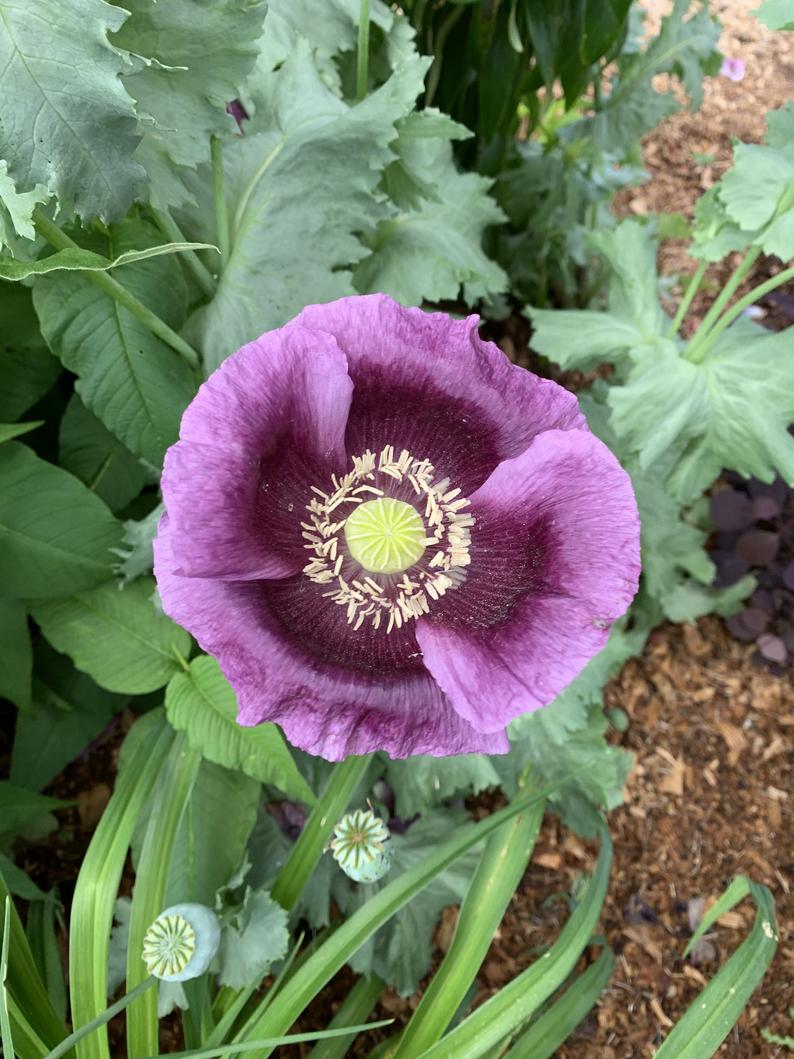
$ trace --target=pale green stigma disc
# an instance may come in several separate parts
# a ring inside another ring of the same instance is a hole
[[[413,566],[424,553],[426,532],[421,516],[412,505],[392,498],[383,497],[360,504],[348,517],[344,529],[346,543],[351,556],[366,570],[373,573],[392,574],[403,572]]]

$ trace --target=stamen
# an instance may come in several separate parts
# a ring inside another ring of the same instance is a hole
[[[300,524],[304,546],[312,555],[303,572],[315,584],[331,587],[321,595],[346,608],[347,621],[356,632],[368,621],[374,630],[384,627],[386,634],[428,613],[432,604],[466,579],[466,567],[470,565],[470,530],[476,520],[465,510],[470,503],[447,478],[433,482],[434,468],[428,459],[416,459],[404,448],[396,456],[394,447],[388,444],[377,455],[369,449],[352,460],[352,470],[343,476],[331,475],[331,491],[325,492],[313,485],[306,507],[310,520]],[[403,499],[409,486],[419,509]]]

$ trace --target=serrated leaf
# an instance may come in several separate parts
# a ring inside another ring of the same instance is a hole
[[[23,444],[12,441],[0,446],[0,579],[6,592],[21,598],[44,599],[92,587],[112,576],[112,549],[121,543],[121,527],[104,504],[73,476],[39,458]]]
[[[0,698],[7,699],[26,712],[31,708],[32,648],[25,607],[17,600],[6,598],[0,598]]]
[[[0,390],[0,421],[14,422],[50,389],[61,371],[60,363],[48,350],[40,333],[32,302],[31,291],[24,286],[0,286],[0,314],[2,318],[2,330],[0,334],[0,376],[2,383]]]
[[[459,905],[465,894],[478,858],[478,852],[474,849],[444,870],[415,898],[395,915],[360,948],[350,960],[350,967],[359,974],[377,974],[404,996],[414,993],[430,966],[432,958],[432,936],[441,911],[449,905]],[[373,893],[424,859],[447,839],[451,831],[469,818],[462,810],[436,810],[425,815],[410,826],[405,834],[393,834],[394,861],[391,871],[383,883],[349,889],[349,901],[343,909],[348,917],[364,904]]]
[[[640,465],[646,468],[675,445],[680,455],[668,481],[674,497],[686,502],[697,498],[726,466],[745,476],[771,481],[777,472],[794,484],[794,440],[787,430],[794,417],[794,363],[790,330],[770,334],[742,319],[722,334],[700,363],[694,364],[679,356],[638,364],[624,384],[610,389],[609,402],[613,410],[610,422],[618,434],[639,454]],[[648,423],[647,407],[654,407],[653,423]]]
[[[153,542],[159,522],[165,510],[162,502],[155,506],[149,514],[140,520],[125,520],[124,525],[123,547],[115,552],[121,559],[116,570],[125,581],[131,581],[152,570],[153,566]]]
[[[208,656],[202,656],[190,662],[189,671],[177,673],[172,679],[166,692],[166,710],[169,721],[178,731],[185,731],[190,745],[207,759],[227,768],[239,770],[261,782],[271,784],[287,794],[309,804],[314,804],[317,799],[301,775],[278,728],[274,724],[266,723],[250,727],[242,727],[236,723],[237,705],[234,692],[214,659]]]
[[[213,908],[217,891],[229,881],[242,861],[246,843],[254,824],[261,790],[260,785],[248,776],[219,766],[207,761],[202,761],[174,843],[164,905],[184,902],[197,902]]]
[[[465,754],[445,758],[417,756],[404,761],[388,761],[386,776],[396,798],[395,811],[398,816],[406,819],[423,812],[448,798],[458,795],[476,794],[486,789],[499,786],[499,778],[489,758],[485,755]]]
[[[20,186],[43,185],[58,196],[61,209],[68,214],[73,208],[84,220],[99,216],[104,222],[124,214],[143,184],[145,173],[131,158],[138,142],[134,104],[118,77],[128,68],[129,58],[109,43],[107,34],[120,28],[126,17],[125,11],[98,0],[72,0],[66,5],[54,0],[0,0],[0,155],[7,160],[9,173]]]
[[[169,165],[193,167],[209,158],[210,136],[233,130],[234,123],[225,106],[236,97],[258,54],[257,39],[261,32],[266,5],[260,0],[171,0],[167,3],[152,0],[126,0],[130,16],[114,36],[114,43],[145,59],[141,69],[124,77],[125,88],[136,101],[143,138],[136,157],[154,177],[151,188],[152,202],[160,209],[186,200],[183,193],[180,201],[178,182],[156,179],[162,169],[167,174]]]
[[[17,717],[11,760],[10,779],[17,784],[33,790],[41,790],[98,735],[125,703],[125,697],[109,693],[100,688],[86,675],[75,669],[67,659],[42,642],[36,647],[31,710]]]
[[[88,673],[100,686],[112,691],[129,694],[144,694],[164,686],[179,669],[176,651],[185,656],[190,651],[190,636],[157,608],[154,602],[155,584],[152,578],[142,578],[123,587],[116,581],[110,581],[92,590],[70,598],[32,604],[33,616],[52,645],[70,657],[78,669]]]
[[[180,416],[195,392],[193,372],[183,359],[131,314],[86,277],[69,273],[36,278],[34,289],[34,302],[43,333],[52,349],[67,368],[79,376],[75,388],[85,404],[132,452],[159,467],[166,449],[177,439]],[[163,257],[126,265],[124,286],[171,327],[179,328],[184,315],[185,291],[183,276]],[[155,238],[155,233],[140,222],[128,219],[109,231],[108,248],[112,257],[132,249],[146,248]]]
[[[267,891],[255,891],[246,886],[245,897],[240,908],[224,917],[218,957],[220,981],[222,985],[239,990],[260,981],[268,971],[271,965],[284,957],[289,943],[288,916],[285,910],[273,900]]]
[[[281,325],[309,302],[322,302],[355,293],[350,269],[367,254],[357,234],[371,231],[385,212],[376,190],[382,169],[393,157],[388,145],[396,138],[395,122],[411,109],[428,62],[416,56],[402,65],[385,84],[361,102],[349,107],[322,82],[305,41],[299,41],[294,51],[270,77],[272,125],[265,131],[227,143],[224,156],[233,248],[211,305],[201,308],[191,322],[190,331],[202,349],[207,371],[213,370],[232,350],[267,330]]]
[[[13,247],[16,242],[15,235],[32,241],[36,236],[31,215],[36,205],[47,201],[49,194],[43,185],[37,185],[32,191],[18,192],[15,182],[8,174],[8,164],[3,158],[0,162],[0,247],[7,246]]]
[[[62,466],[82,481],[115,512],[122,508],[139,493],[150,477],[140,462],[83,404],[77,395],[72,394],[61,421],[59,433],[59,459]]]
[[[372,252],[356,267],[354,283],[360,292],[381,291],[406,304],[457,298],[463,286],[470,301],[505,291],[508,277],[481,249],[484,230],[506,219],[488,192],[492,182],[474,173],[459,173],[453,161],[450,139],[468,135],[465,129],[439,115],[422,111],[407,116],[398,123],[399,136],[393,147],[399,158],[388,167],[385,183],[392,196],[399,195],[393,215],[380,222],[374,234],[366,240]]]
[[[11,281],[19,281],[33,275],[42,275],[57,271],[100,272],[156,257],[193,250],[218,250],[212,243],[171,242],[150,247],[140,250],[127,251],[111,259],[95,252],[78,247],[63,249],[35,261],[19,261],[0,259],[0,279]]]

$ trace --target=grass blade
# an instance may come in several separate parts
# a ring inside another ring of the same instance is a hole
[[[327,1028],[334,1030],[355,1025],[370,1014],[386,984],[376,975],[369,977],[360,977],[350,991]],[[342,1059],[355,1038],[356,1032],[352,1029],[348,1035],[324,1039],[318,1043],[309,1055],[308,1059]]]
[[[591,1010],[610,978],[614,967],[614,957],[610,949],[604,949],[596,962],[592,964],[534,1024],[514,1042],[504,1059],[550,1059]]]
[[[739,876],[703,920],[693,941],[703,933],[713,921],[748,894],[754,899],[757,912],[750,934],[675,1026],[656,1054],[656,1059],[709,1059],[729,1034],[754,990],[761,981],[775,953],[778,941],[773,897],[768,888]]]

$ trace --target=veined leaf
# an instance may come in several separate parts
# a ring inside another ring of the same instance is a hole
[[[773,30],[794,30],[794,7],[791,0],[764,0],[764,2],[752,12],[764,25]]]
[[[428,60],[414,56],[395,71],[387,82],[361,102],[349,107],[322,82],[305,41],[300,41],[278,70],[267,75],[272,123],[266,130],[228,143],[224,154],[233,248],[212,304],[200,309],[189,326],[203,352],[207,371],[211,371],[235,348],[294,316],[308,302],[322,302],[355,293],[350,269],[368,253],[357,234],[369,232],[387,212],[376,190],[383,168],[394,158],[389,146],[396,136],[395,122],[409,110],[421,88]]]
[[[0,249],[5,245],[14,247],[17,236],[30,240],[35,238],[35,231],[32,220],[32,214],[36,205],[47,201],[49,193],[44,185],[37,185],[32,191],[18,192],[14,181],[8,174],[8,163],[4,159],[0,161]]]
[[[406,820],[417,813],[423,813],[448,798],[465,794],[476,794],[487,788],[499,786],[499,776],[487,755],[465,754],[448,757],[415,756],[405,760],[389,760],[387,766],[387,778],[396,795],[395,813]]]
[[[121,544],[121,527],[104,504],[73,476],[39,458],[23,444],[11,441],[0,446],[0,579],[6,592],[21,598],[36,599],[49,598],[89,588],[112,576],[113,562],[112,549]]]
[[[150,477],[139,460],[85,407],[77,395],[73,393],[61,421],[59,435],[59,459],[62,466],[81,480],[115,512],[137,496]]]
[[[14,422],[52,387],[61,370],[60,362],[48,350],[41,335],[32,303],[31,291],[23,286],[4,285],[0,290],[0,312],[2,316],[2,330],[0,334],[0,421]]]
[[[0,156],[7,160],[9,173],[20,186],[42,185],[57,195],[63,212],[74,210],[85,220],[98,216],[105,221],[123,215],[144,183],[145,171],[131,158],[138,142],[134,104],[118,77],[129,66],[129,58],[109,43],[107,33],[119,29],[127,17],[124,10],[98,0],[71,0],[67,5],[55,0],[0,0]]]
[[[166,449],[177,439],[180,416],[196,390],[193,373],[185,361],[130,313],[87,278],[76,273],[59,273],[37,278],[34,288],[34,303],[45,339],[66,367],[79,376],[75,387],[83,402],[132,452],[159,467]],[[183,276],[163,257],[126,265],[124,285],[171,327],[179,328],[184,315],[185,291]],[[130,249],[145,249],[155,236],[151,229],[134,220],[126,220],[110,231],[109,252],[114,257]]]
[[[37,603],[32,606],[32,614],[47,638],[56,649],[68,655],[77,667],[90,675],[100,686],[112,691],[130,694],[148,693],[166,684],[179,668],[176,651],[185,656],[190,650],[190,635],[155,607],[154,599],[155,585],[151,578],[141,578],[122,588],[115,580],[70,598]]]
[[[234,119],[226,113],[226,105],[237,96],[258,54],[257,39],[261,32],[266,5],[262,0],[126,0],[125,7],[131,15],[114,36],[114,43],[145,59],[141,68],[124,76],[124,86],[135,100],[142,123],[140,129],[143,138],[136,155],[151,177],[150,194],[154,206],[161,208],[182,204],[191,199],[173,166],[194,168],[209,157],[210,136],[234,130]]]
[[[57,827],[56,819],[52,816],[52,811],[66,806],[71,803],[39,794],[5,780],[0,782],[0,845],[4,845],[17,834],[32,838],[42,837]]]
[[[75,669],[68,660],[42,641],[35,650],[31,711],[18,714],[12,750],[10,776],[12,782],[32,790],[41,790],[98,735],[125,703],[124,697],[107,692],[100,688],[86,675]]]
[[[284,957],[289,943],[288,916],[286,911],[274,901],[267,891],[255,891],[247,887],[242,905],[233,912],[225,914],[218,956],[220,966],[219,973],[221,984],[239,990],[259,981],[268,971],[271,965]]]
[[[237,769],[262,782],[271,784],[290,796],[309,804],[315,804],[315,796],[301,775],[279,730],[274,724],[265,723],[251,727],[242,727],[236,723],[237,704],[234,693],[215,660],[208,656],[201,656],[190,663],[188,672],[178,673],[172,678],[166,693],[166,711],[173,728],[187,733],[189,744],[208,760],[231,769]]]
[[[0,598],[0,698],[6,698],[25,711],[30,710],[31,700],[32,648],[25,607],[16,600],[8,598]]]
[[[78,247],[64,249],[34,261],[19,261],[0,258],[0,279],[18,281],[33,275],[40,275],[58,271],[75,271],[80,272],[105,271],[151,258],[192,250],[218,250],[212,243],[171,242],[150,247],[140,250],[131,250],[120,254],[111,260],[103,255]]]

